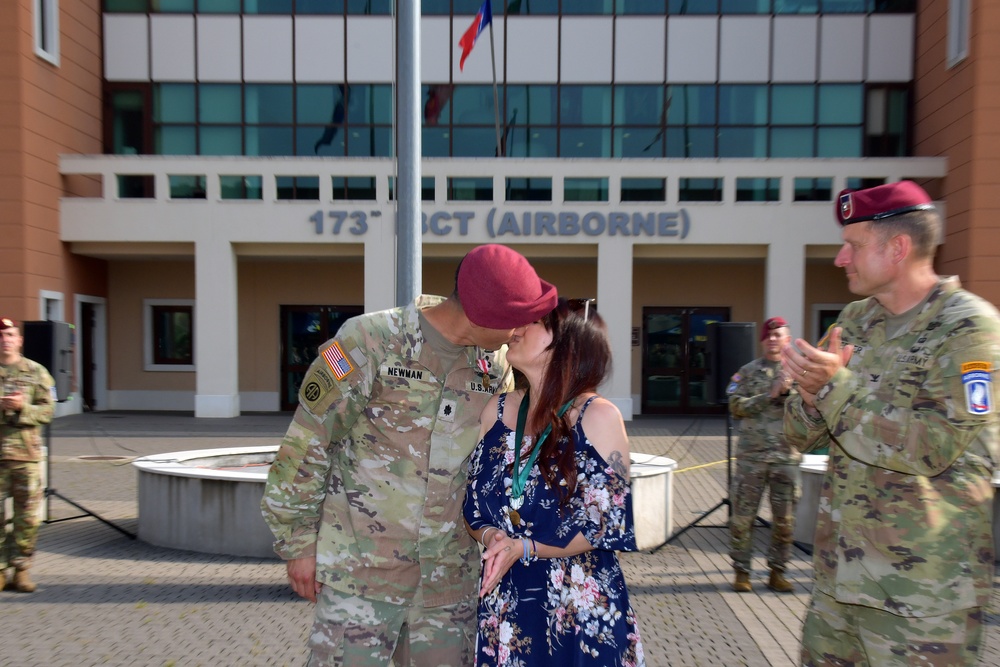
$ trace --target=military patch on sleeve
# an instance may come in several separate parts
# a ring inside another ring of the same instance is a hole
[[[991,391],[992,382],[991,377],[991,362],[974,361],[961,364],[962,381],[965,391],[967,409],[970,414],[981,415],[989,414],[993,411]]]
[[[350,374],[354,369],[354,367],[344,353],[338,341],[335,341],[322,352],[322,356],[329,366],[337,380],[342,380]]]
[[[732,394],[738,389],[738,384],[742,378],[738,372],[732,376],[731,381],[726,390],[727,396]]]

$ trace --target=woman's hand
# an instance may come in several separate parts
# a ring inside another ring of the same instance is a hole
[[[482,586],[480,592],[480,597],[484,597],[496,587],[513,564],[523,556],[523,546],[521,540],[512,538],[499,529],[491,532],[488,537],[489,543],[482,556],[483,560]]]

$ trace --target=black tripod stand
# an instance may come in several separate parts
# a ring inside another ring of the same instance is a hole
[[[47,502],[45,523],[48,524],[77,519],[89,516],[98,520],[108,526],[132,539],[136,539],[136,535],[102,517],[60,493],[50,486],[52,478],[51,471],[52,448],[51,443],[51,424],[45,424],[45,437],[47,453],[46,460],[46,486],[44,493],[46,500],[56,497],[84,513],[80,515],[56,519],[51,519],[51,504]]]
[[[680,530],[675,532],[662,544],[652,550],[652,554],[680,537],[683,533],[696,526],[704,519],[722,507],[727,507],[727,521],[731,516],[732,512],[729,491],[731,487],[732,477],[731,467],[732,463],[732,437],[733,425],[727,403],[726,412],[726,488],[724,497],[712,507],[702,513],[691,522]]]

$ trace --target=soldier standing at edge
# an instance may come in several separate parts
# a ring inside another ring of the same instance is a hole
[[[800,339],[782,350],[786,368],[798,382],[798,393],[786,402],[786,434],[803,451],[830,444],[829,466],[822,487],[815,538],[815,586],[803,630],[803,666],[965,666],[977,663],[983,636],[984,609],[990,600],[994,567],[991,478],[1000,456],[1000,438],[992,378],[1000,362],[1000,316],[990,303],[960,288],[957,278],[936,275],[933,260],[943,223],[925,190],[907,180],[839,195],[837,211],[844,242],[834,263],[845,269],[852,293],[869,297],[846,306],[826,343],[815,348]]]
[[[51,421],[54,413],[53,380],[44,366],[22,356],[23,337],[16,322],[7,318],[0,318],[0,381],[2,385],[0,431],[0,530],[3,573],[11,566],[15,571],[12,580],[3,579],[3,589],[27,593],[35,592],[36,586],[29,575],[40,523],[39,506],[44,491],[41,481],[42,441],[39,427]],[[5,501],[8,496],[13,498],[13,530],[9,537],[6,533]]]
[[[770,576],[767,586],[777,592],[789,592],[794,588],[783,576],[790,556],[799,486],[799,463],[802,455],[786,441],[783,424],[785,402],[792,389],[792,378],[782,369],[781,350],[791,340],[787,323],[782,317],[773,317],[763,323],[761,341],[764,355],[745,365],[734,375],[728,388],[730,413],[741,422],[736,457],[736,469],[731,488],[732,515],[730,519],[731,545],[730,553],[735,571],[734,590],[738,592],[752,591],[750,579],[753,530],[764,488],[768,487],[773,520],[768,561]]]
[[[310,667],[333,665],[468,665],[473,663],[480,554],[462,521],[468,461],[478,439],[480,413],[495,391],[512,389],[512,375],[503,350],[514,333],[549,313],[557,303],[557,288],[539,278],[525,257],[504,246],[492,244],[472,249],[458,267],[455,292],[448,298],[422,296],[406,307],[363,315],[345,322],[334,339],[324,344],[302,383],[297,410],[270,471],[262,503],[263,515],[276,536],[275,551],[286,560],[290,584],[298,595],[317,602],[315,620],[309,636]]]

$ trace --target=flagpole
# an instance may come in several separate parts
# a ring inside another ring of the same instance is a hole
[[[494,35],[492,15],[492,7],[490,8],[491,18],[489,25],[490,34],[492,70],[492,77],[493,86],[495,125],[497,149],[496,157],[503,157],[505,152],[501,145],[501,137],[499,109],[496,65],[494,43]]]

